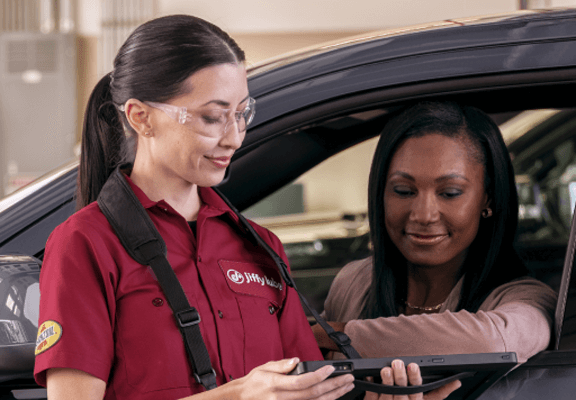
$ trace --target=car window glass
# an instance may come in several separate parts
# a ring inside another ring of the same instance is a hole
[[[543,119],[534,125],[529,125],[523,136],[510,145],[516,176],[520,205],[519,214],[518,247],[533,275],[558,290],[564,261],[564,257],[576,200],[576,112],[572,110],[542,110]],[[561,349],[576,349],[576,288],[573,284],[569,289],[560,346]],[[530,119],[529,113],[519,115],[517,119]]]
[[[370,253],[369,232],[367,214],[368,177],[372,158],[377,142],[377,137],[364,142],[335,155],[304,174],[295,181],[245,211],[245,215],[273,231],[283,243],[298,287],[306,296],[312,306],[321,312],[325,297],[333,279],[341,267],[353,260],[367,257]]]

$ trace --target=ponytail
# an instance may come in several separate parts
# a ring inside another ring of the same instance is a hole
[[[111,173],[120,163],[133,161],[136,147],[137,136],[130,126],[124,114],[116,108],[130,99],[145,101],[164,102],[175,96],[187,93],[191,90],[185,83],[187,78],[196,72],[209,66],[232,63],[237,64],[245,61],[244,53],[230,36],[214,25],[199,18],[186,15],[173,15],[155,19],[141,25],[133,32],[119,50],[114,62],[114,71],[101,79],[92,92],[86,111],[82,136],[81,160],[79,169],[76,204],[79,209],[96,200],[104,184]],[[129,134],[127,139],[125,132]]]
[[[119,112],[113,102],[110,90],[111,72],[100,80],[94,89],[88,102],[85,115],[82,134],[81,152],[76,199],[76,206],[77,210],[96,200],[101,189],[109,176],[118,164],[123,161],[123,149],[126,141],[123,126],[120,120]]]

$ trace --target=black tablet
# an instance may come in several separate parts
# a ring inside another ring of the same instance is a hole
[[[407,390],[418,391],[429,391],[459,378],[463,386],[451,394],[447,399],[454,400],[462,399],[470,400],[475,399],[489,387],[517,365],[516,353],[510,352],[504,353],[486,353],[399,357],[375,358],[340,360],[312,361],[299,363],[291,374],[299,374],[314,371],[326,365],[333,365],[336,369],[332,376],[336,376],[348,373],[352,373],[358,380],[368,377],[374,377],[376,382],[380,382],[380,370],[386,366],[390,366],[393,360],[400,359],[407,365],[414,362],[420,367],[423,379],[423,385],[419,388],[409,386]],[[353,399],[364,390],[356,389],[340,399]]]

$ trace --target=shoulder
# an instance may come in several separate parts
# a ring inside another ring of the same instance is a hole
[[[246,219],[254,229],[259,236],[273,249],[277,252],[283,252],[283,246],[280,240],[273,232],[268,229],[249,219]]]
[[[349,320],[358,318],[364,306],[368,292],[372,279],[372,257],[354,261],[344,266],[334,279],[325,303],[325,311],[327,319],[345,322]]]
[[[513,280],[498,287],[492,291],[479,308],[485,311],[509,303],[523,303],[539,307],[549,312],[553,311],[555,307],[557,298],[557,294],[554,290],[544,283],[534,278],[526,276]]]
[[[52,232],[46,244],[40,278],[41,291],[48,285],[52,287],[57,283],[59,290],[70,291],[70,286],[75,286],[87,287],[93,284],[94,290],[100,290],[106,284],[116,285],[120,275],[118,267],[122,261],[129,258],[105,217],[99,210],[97,204],[93,203],[69,217]]]
[[[86,257],[93,258],[92,254],[101,254],[106,248],[107,253],[120,246],[119,241],[107,220],[100,210],[96,202],[94,202],[73,214],[65,221],[55,228],[48,238],[46,245],[46,255],[49,260],[53,260],[55,256],[57,257]]]
[[[218,209],[222,212],[228,213],[237,224],[242,225],[238,217],[225,201],[221,198],[213,188],[207,187],[201,187],[199,192],[202,200],[205,204],[212,208]],[[245,218],[259,236],[270,246],[277,252],[283,252],[281,242],[277,236],[267,229],[261,226],[255,222],[247,218]]]
[[[333,286],[360,286],[364,287],[367,283],[369,285],[372,279],[372,272],[373,260],[372,256],[367,258],[353,261],[344,266],[337,275],[334,280]]]
[[[70,235],[78,235],[90,238],[96,237],[101,233],[113,233],[112,229],[106,218],[99,208],[96,202],[93,202],[70,216],[68,219],[61,224],[52,232],[51,237],[52,241],[56,237],[66,237]]]

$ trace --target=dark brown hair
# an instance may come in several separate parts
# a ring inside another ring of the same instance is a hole
[[[410,107],[388,122],[382,131],[372,164],[369,183],[369,204],[368,208],[371,236],[374,249],[373,270],[373,281],[363,313],[364,318],[396,316],[407,295],[407,261],[391,240],[383,222],[385,217],[384,200],[384,189],[391,159],[400,145],[410,137],[421,137],[433,133],[466,140],[473,158],[484,166],[484,184],[493,213],[492,217],[481,220],[477,235],[470,247],[463,267],[464,279],[458,310],[464,309],[474,313],[492,290],[504,283],[527,274],[526,268],[514,249],[513,244],[518,221],[518,200],[512,164],[498,126],[483,112],[479,109],[450,102],[422,102]]]
[[[183,83],[189,77],[198,70],[214,65],[229,63],[241,63],[245,61],[244,53],[230,36],[214,25],[199,18],[185,15],[173,15],[152,20],[138,27],[121,47],[114,61],[114,69],[100,80],[94,89],[88,102],[83,126],[81,155],[76,198],[76,209],[81,208],[97,199],[98,194],[111,173],[120,163],[130,161],[134,158],[135,141],[133,133],[124,115],[117,108],[132,98],[142,101],[164,102],[175,96],[185,93],[189,90]]]

